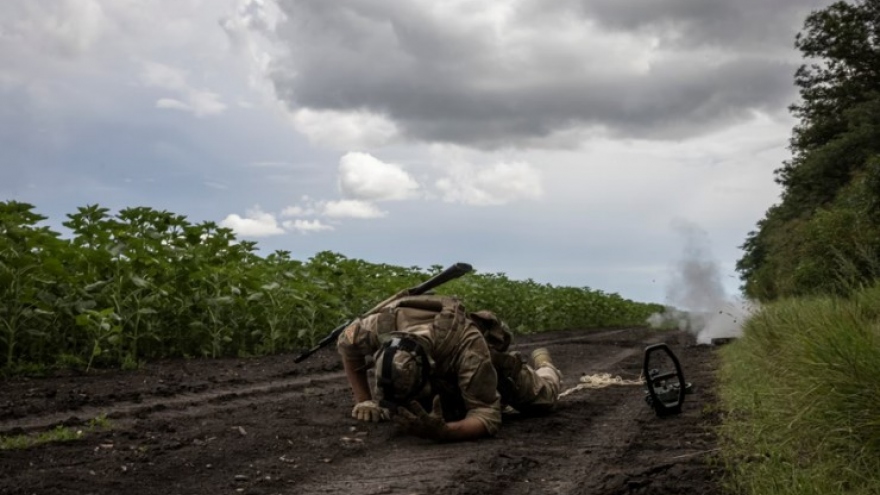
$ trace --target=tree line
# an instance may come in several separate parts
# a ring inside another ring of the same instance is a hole
[[[880,277],[880,3],[875,0],[858,0],[853,2],[837,2],[808,16],[794,43],[806,60],[793,77],[801,98],[789,108],[798,119],[790,140],[791,158],[775,171],[775,179],[783,188],[781,200],[769,209],[741,246],[744,253],[737,266],[746,296],[765,301],[791,296],[822,294],[843,295]]]

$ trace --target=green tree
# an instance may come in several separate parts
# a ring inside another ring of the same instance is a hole
[[[782,202],[770,208],[755,230],[749,233],[742,247],[744,254],[737,264],[747,295],[764,300],[789,295],[842,290],[847,284],[874,277],[873,263],[860,258],[871,257],[872,245],[851,246],[841,242],[868,242],[876,236],[864,231],[878,228],[875,221],[846,222],[842,219],[869,213],[880,201],[880,183],[874,184],[869,165],[880,153],[880,1],[860,0],[852,3],[837,2],[808,16],[794,43],[808,61],[796,71],[795,80],[802,100],[790,109],[799,120],[791,137],[792,158],[776,170],[776,181],[783,186]],[[818,249],[833,223],[836,236],[829,249]],[[858,179],[865,183],[858,187],[852,186]],[[858,227],[862,233],[848,232]]]

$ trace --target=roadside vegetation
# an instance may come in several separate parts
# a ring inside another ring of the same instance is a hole
[[[780,203],[770,208],[743,245],[744,255],[738,263],[746,295],[763,303],[760,311],[746,322],[743,338],[721,351],[722,455],[728,470],[727,487],[731,492],[751,495],[790,494],[879,494],[880,490],[880,268],[880,28],[880,2],[872,0],[837,2],[808,16],[796,43],[807,61],[794,76],[802,100],[790,108],[799,120],[791,140],[792,158],[776,171],[776,181],[784,187]]]
[[[880,493],[880,343],[880,290],[879,286],[855,292],[850,298],[827,296],[789,299],[770,304],[748,321],[742,338],[734,344],[723,348],[720,381],[722,389],[722,407],[725,412],[722,434],[724,453],[730,473],[730,486],[737,493],[811,495]]]
[[[440,265],[424,268],[369,263],[324,251],[303,262],[282,250],[260,257],[255,243],[236,239],[232,231],[210,222],[192,224],[183,216],[144,207],[125,208],[114,215],[98,205],[81,207],[62,224],[71,232],[64,236],[41,224],[46,218],[35,212],[32,204],[0,201],[0,370],[6,374],[41,373],[57,368],[90,369],[94,367],[136,368],[145,361],[169,357],[249,356],[294,351],[312,346],[336,326],[351,319],[399,290],[417,285],[444,268]],[[486,308],[499,312],[515,332],[643,324],[648,315],[663,310],[662,306],[639,303],[586,287],[563,287],[510,279],[502,273],[473,273],[440,287],[437,292],[458,295],[471,310]]]

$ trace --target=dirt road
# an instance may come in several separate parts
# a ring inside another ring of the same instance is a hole
[[[715,452],[714,349],[695,345],[687,335],[641,329],[614,329],[601,331],[569,331],[517,337],[515,348],[525,353],[538,346],[547,346],[565,377],[564,389],[574,387],[581,375],[605,372],[631,379],[639,378],[644,346],[665,340],[679,356],[688,381],[695,383],[695,393],[688,395],[682,414],[660,420],[644,402],[642,387],[634,386],[575,391],[563,397],[557,411],[547,417],[521,418],[507,414],[501,432],[494,438],[455,444],[438,444],[396,434],[392,424],[361,424],[350,419],[351,397],[334,350],[323,350],[297,366],[289,355],[264,358],[158,362],[136,371],[34,379],[14,379],[0,382],[0,436],[41,432],[62,424],[83,430],[81,439],[0,452],[0,493],[9,495],[104,494],[356,494],[522,494],[526,493],[575,494],[707,494],[718,493],[718,474],[710,464]],[[88,421],[105,414],[110,428],[88,429]]]

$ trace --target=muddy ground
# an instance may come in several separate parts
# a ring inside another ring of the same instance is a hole
[[[396,434],[393,423],[363,424],[350,418],[351,397],[334,349],[324,349],[297,366],[290,355],[248,359],[169,361],[154,363],[136,371],[0,381],[0,436],[42,432],[61,424],[83,430],[81,438],[69,442],[45,444],[24,449],[0,451],[0,493],[5,495],[106,494],[409,494],[579,493],[590,494],[719,494],[719,472],[713,463],[716,451],[714,373],[716,358],[712,347],[694,345],[691,338],[683,334],[636,329],[611,329],[599,331],[569,331],[517,337],[515,348],[525,353],[538,346],[547,346],[565,377],[564,389],[574,387],[581,375],[605,372],[635,380],[641,373],[643,349],[650,343],[667,342],[680,358],[687,380],[695,385],[680,415],[659,419],[645,402],[642,386],[622,386],[576,391],[563,397],[556,412],[546,417],[526,418],[506,414],[501,432],[495,438],[446,445]],[[88,420],[105,414],[110,425],[90,430]]]

